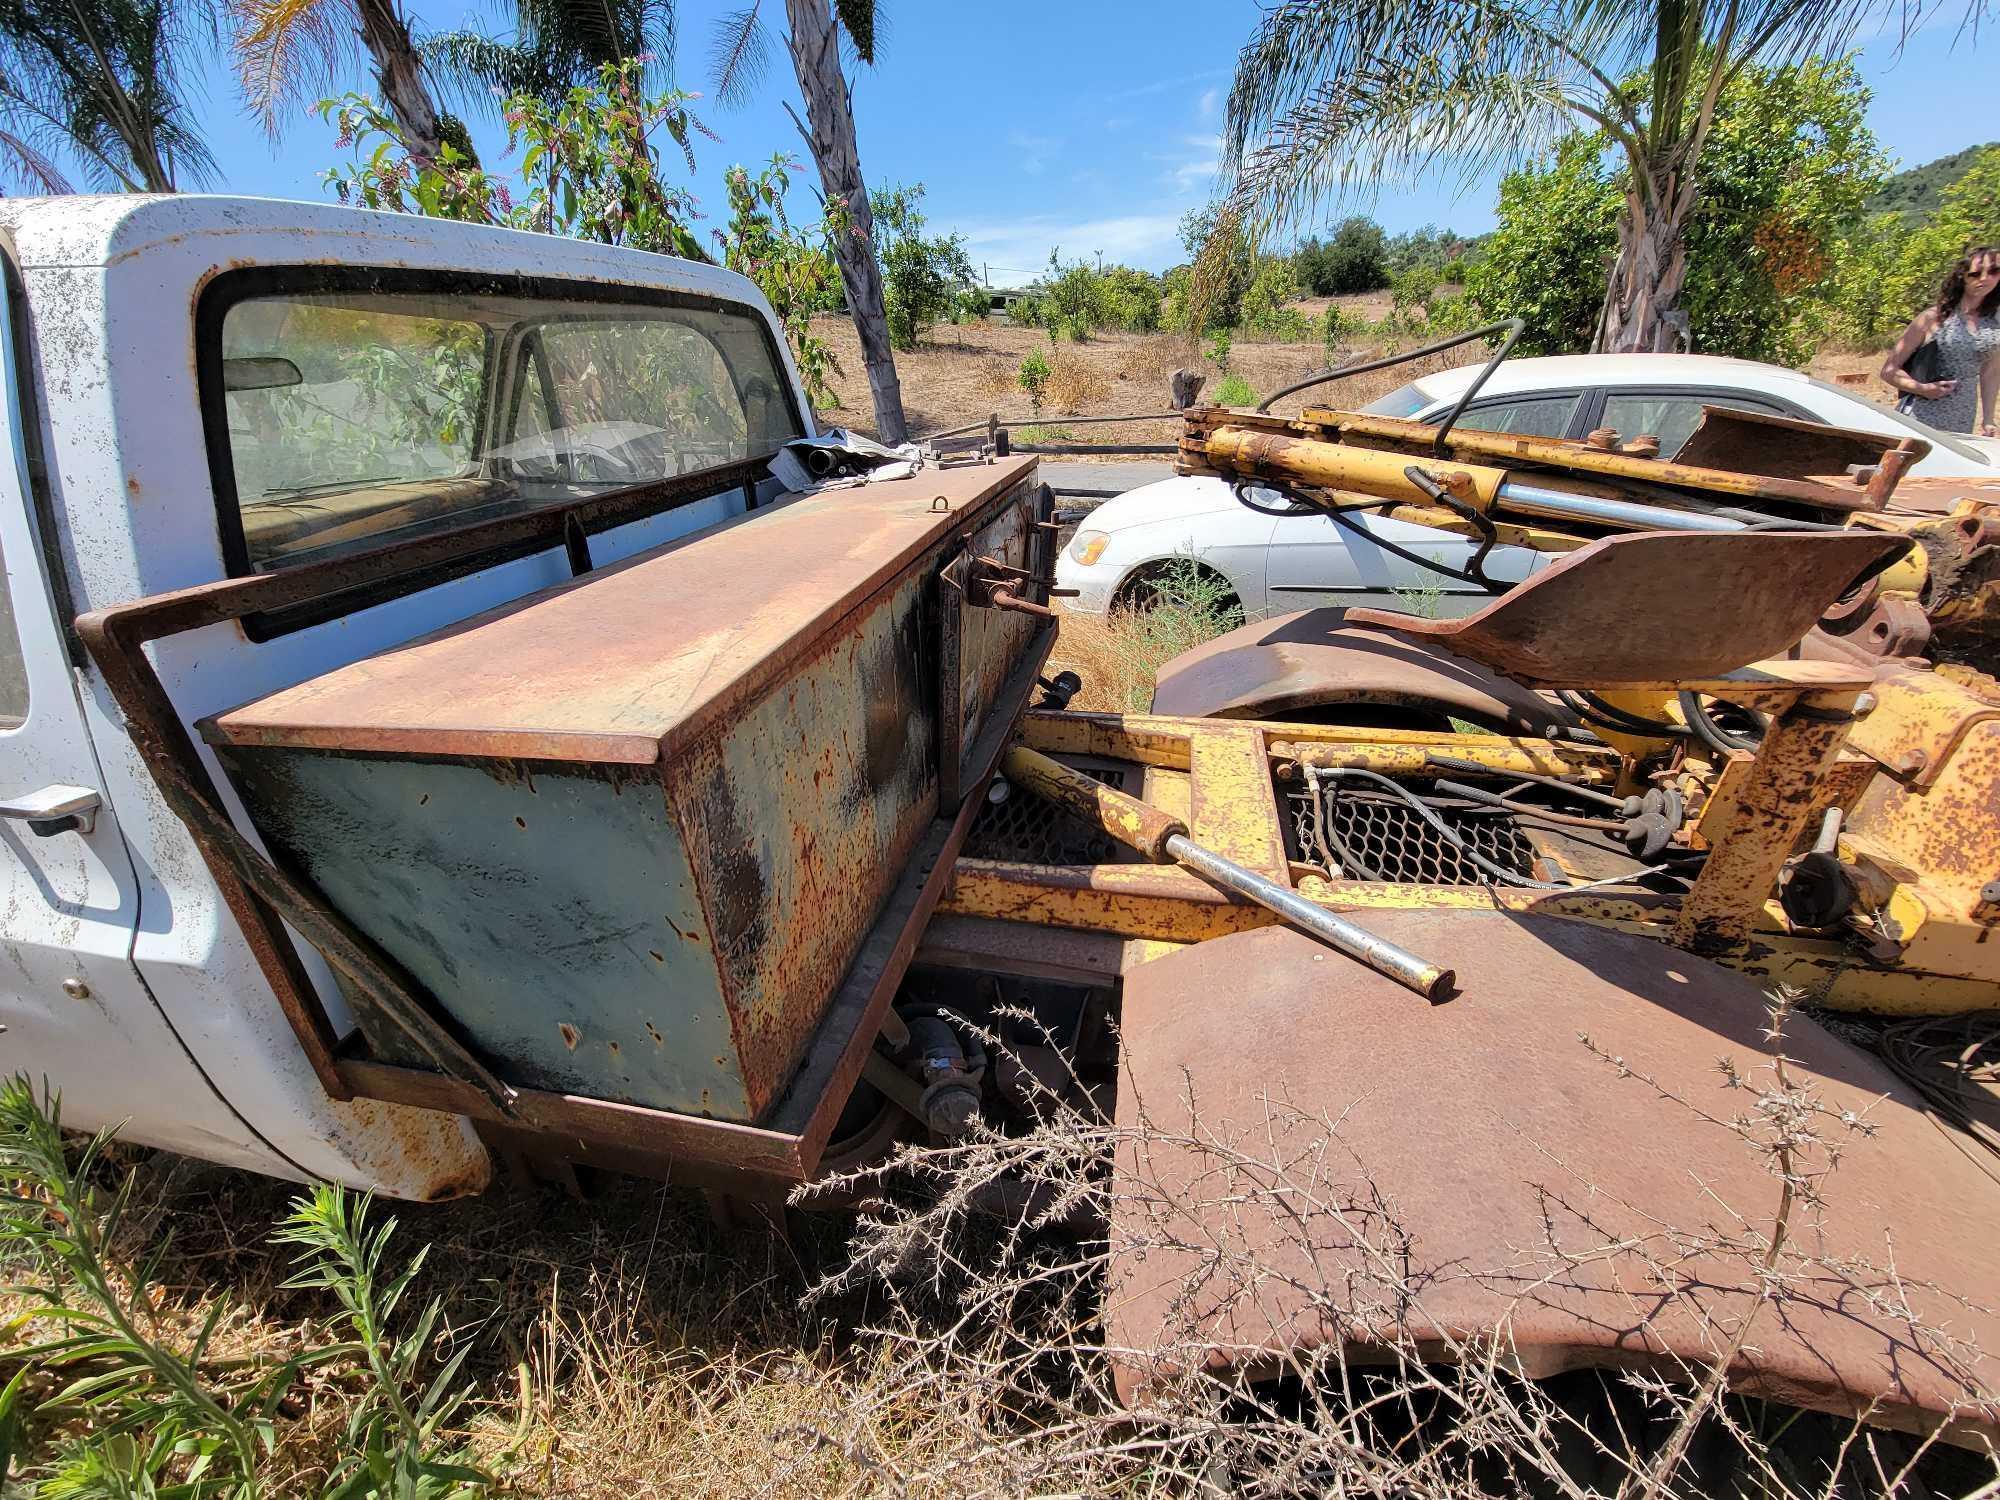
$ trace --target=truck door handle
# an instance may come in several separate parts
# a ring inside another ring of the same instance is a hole
[[[10,801],[0,802],[0,818],[26,822],[32,832],[41,837],[49,837],[71,830],[87,835],[93,832],[97,815],[102,805],[99,792],[86,788],[63,785],[51,785]]]

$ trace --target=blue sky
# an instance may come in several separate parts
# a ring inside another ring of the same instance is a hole
[[[853,89],[863,168],[870,185],[922,182],[933,226],[962,234],[974,265],[990,265],[995,283],[1027,280],[1046,264],[1050,248],[1160,269],[1182,258],[1175,227],[1183,213],[1209,199],[1215,184],[1216,135],[1230,68],[1259,13],[1252,0],[1112,5],[1021,0],[1002,8],[890,0],[876,68],[860,72]],[[1886,152],[1906,166],[2000,137],[1999,49],[1941,20],[1916,33],[1898,53],[1893,38],[1865,37],[1860,66],[1874,93],[1869,122]],[[317,199],[325,194],[317,174],[336,160],[331,131],[301,108],[274,147],[243,112],[223,56],[204,66],[205,116],[225,191]],[[782,105],[797,98],[788,60],[774,38],[772,65],[754,101],[733,111],[704,98],[694,110],[722,141],[697,141],[696,192],[709,219],[695,228],[704,239],[725,207],[720,176],[730,163],[760,164],[778,150],[803,158],[805,149]],[[1496,184],[1490,176],[1467,185],[1442,179],[1385,191],[1371,202],[1329,206],[1327,214],[1367,211],[1394,232],[1433,223],[1475,233],[1491,227]],[[682,2],[678,73],[683,88],[708,91],[707,61],[716,18],[736,4]],[[471,25],[504,30],[504,0],[405,0],[420,31]],[[504,133],[495,119],[468,118],[488,167],[505,164]],[[810,220],[817,204],[801,186],[794,191],[794,212]],[[357,63],[351,86],[365,87],[367,72]],[[808,162],[795,181],[817,182]]]

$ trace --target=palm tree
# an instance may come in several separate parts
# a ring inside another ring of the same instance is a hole
[[[517,0],[515,37],[505,42],[475,31],[461,30],[437,34],[422,42],[422,53],[438,77],[456,86],[475,105],[492,99],[489,89],[498,89],[502,95],[532,94],[553,105],[573,85],[595,81],[601,66],[651,54],[670,58],[676,42],[675,0]]]
[[[1630,168],[1616,260],[1594,342],[1596,351],[1661,351],[1687,339],[1687,319],[1677,305],[1686,268],[1684,235],[1700,188],[1698,165],[1723,87],[1747,64],[1838,51],[1881,0],[1287,0],[1266,13],[1239,58],[1226,113],[1222,151],[1234,208],[1265,233],[1296,224],[1319,199],[1448,165],[1472,175],[1537,154],[1580,123],[1604,132]],[[1921,0],[1885,0],[1911,18]]]
[[[880,440],[892,444],[906,441],[907,427],[891,346],[869,197],[860,167],[849,85],[842,66],[843,40],[858,62],[873,65],[877,27],[874,0],[810,0],[785,0],[789,50],[808,117],[804,123],[786,106],[811,150],[835,227],[831,245],[861,348]],[[740,101],[763,74],[767,56],[758,0],[747,7],[724,20],[716,38],[714,65],[717,96],[726,104]]]
[[[191,45],[217,36],[216,15],[203,0],[0,0],[0,172],[38,192],[59,193],[73,190],[56,160],[67,153],[80,157],[94,186],[123,191],[174,192],[181,177],[198,186],[211,179],[216,162],[190,121],[180,72]]]
[[[404,144],[413,157],[430,158],[438,154],[444,132],[407,19],[395,0],[228,0],[237,21],[236,60],[246,98],[274,140],[279,133],[282,112],[310,92],[331,90],[355,57],[357,41],[374,63],[377,91],[402,131]]]

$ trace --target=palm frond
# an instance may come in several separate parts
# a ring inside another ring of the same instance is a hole
[[[1596,108],[1601,81],[1541,23],[1542,12],[1498,0],[1292,0],[1269,13],[1239,60],[1225,122],[1222,163],[1230,184],[1229,202],[1255,239],[1293,227],[1321,203],[1442,169],[1472,178],[1496,164],[1534,153],[1572,123],[1572,107]]]
[[[332,89],[336,79],[357,56],[360,44],[343,0],[230,0],[236,30],[235,49],[237,69],[247,104],[274,140],[280,132],[283,112],[313,88]]]
[[[716,100],[726,108],[735,108],[744,103],[762,80],[769,67],[770,37],[760,20],[758,3],[753,3],[738,11],[725,15],[717,23],[710,50],[710,72]]]
[[[24,182],[44,196],[66,194],[74,191],[67,179],[43,151],[27,138],[0,126],[0,173],[16,181]]]

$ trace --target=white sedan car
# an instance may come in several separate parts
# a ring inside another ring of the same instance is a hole
[[[1442,616],[1469,614],[1491,596],[1472,583],[1441,575],[1381,544],[1462,570],[1476,543],[1455,535],[1371,515],[1353,517],[1362,535],[1313,512],[1282,517],[1260,514],[1237,502],[1227,484],[1212,478],[1176,477],[1127,492],[1092,511],[1058,560],[1057,585],[1078,591],[1066,607],[1091,614],[1143,601],[1157,581],[1190,564],[1220,579],[1252,619],[1318,606],[1376,605]],[[1705,405],[1723,406],[1929,441],[1932,450],[1910,473],[1931,477],[2000,479],[2000,442],[1948,435],[1799,372],[1748,361],[1709,356],[1656,354],[1531,358],[1503,362],[1460,418],[1459,426],[1576,439],[1599,427],[1660,437],[1662,457],[1671,457],[1688,440]],[[1479,372],[1476,364],[1416,380],[1362,408],[1369,412],[1433,423],[1440,422]],[[1516,582],[1550,560],[1523,548],[1497,548],[1486,561],[1487,576]],[[1274,493],[1252,492],[1274,509],[1282,504]],[[1338,403],[1338,383],[1326,388],[1328,404]]]

